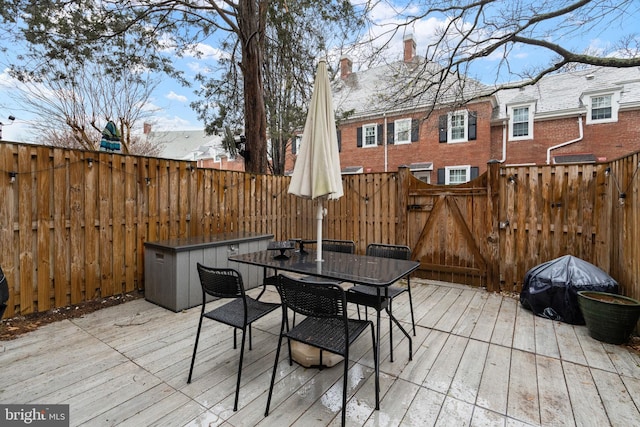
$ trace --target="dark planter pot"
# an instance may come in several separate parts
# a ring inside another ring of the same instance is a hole
[[[578,291],[578,303],[586,323],[590,336],[597,340],[608,343],[615,344],[622,344],[626,342],[633,331],[640,316],[640,302],[634,299],[620,295],[603,292],[587,291]]]

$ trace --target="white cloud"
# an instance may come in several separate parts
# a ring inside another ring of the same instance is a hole
[[[165,97],[168,99],[176,101],[183,103],[185,103],[189,100],[188,99],[187,97],[183,95],[179,95],[174,92],[175,91],[170,91]]]
[[[208,74],[213,72],[213,70],[208,66],[199,62],[195,61],[191,61],[186,64],[186,65],[189,69],[191,71],[195,73]]]
[[[191,49],[186,50],[184,56],[187,57],[193,57],[201,59],[213,59],[218,60],[226,56],[226,53],[219,49],[207,44],[202,43],[198,43],[190,48]]]
[[[199,130],[203,129],[203,125],[198,123],[192,123],[191,121],[179,116],[175,115],[172,116],[168,115],[156,115],[146,121],[152,124],[152,131],[163,131],[186,130]]]

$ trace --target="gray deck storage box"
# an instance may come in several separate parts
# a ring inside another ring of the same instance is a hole
[[[197,261],[208,266],[234,268],[242,274],[245,290],[262,285],[263,268],[227,261],[229,255],[248,253],[267,249],[268,243],[273,239],[273,235],[244,232],[226,233],[203,237],[195,237],[144,243],[145,250],[145,298],[149,301],[176,312],[202,304],[202,294],[196,265]]]

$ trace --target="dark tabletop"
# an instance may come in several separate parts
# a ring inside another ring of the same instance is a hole
[[[337,280],[372,286],[389,286],[399,279],[416,270],[420,264],[416,261],[402,260],[344,253],[327,251],[323,251],[323,262],[316,262],[316,251],[310,251],[303,256],[299,252],[289,251],[289,259],[278,259],[274,258],[275,253],[269,250],[229,256],[230,261],[261,266],[280,270],[315,276],[322,278]]]

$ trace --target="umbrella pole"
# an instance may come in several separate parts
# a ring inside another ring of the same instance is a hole
[[[317,199],[317,211],[316,215],[317,223],[317,256],[316,261],[323,261],[322,256],[322,224],[324,212],[322,199],[321,197]]]

